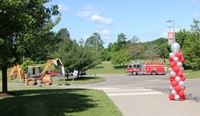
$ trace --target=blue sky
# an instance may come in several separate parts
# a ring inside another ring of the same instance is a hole
[[[200,0],[53,0],[48,4],[57,4],[62,15],[61,18],[61,22],[52,30],[57,32],[60,28],[67,28],[69,31],[72,39],[76,39],[78,41],[82,38],[85,40],[89,37],[95,32],[98,32],[105,43],[105,48],[110,43],[116,42],[118,34],[123,33],[125,34],[128,40],[135,36],[139,37],[141,42],[150,41],[154,40],[161,37],[167,37],[167,33],[169,30],[168,26],[172,26],[172,23],[166,22],[168,20],[174,19],[175,32],[181,29],[190,29],[190,27],[193,23],[193,19],[200,20]]]

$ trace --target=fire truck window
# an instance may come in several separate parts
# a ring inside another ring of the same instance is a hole
[[[132,65],[128,65],[128,68],[132,68]]]
[[[134,68],[140,68],[138,66],[140,65],[133,65]]]
[[[133,65],[135,69],[136,68],[140,68],[140,65]]]

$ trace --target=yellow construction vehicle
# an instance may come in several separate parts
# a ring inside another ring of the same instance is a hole
[[[53,64],[61,67],[63,77],[65,74],[64,66],[59,58],[55,58],[57,59],[48,60],[42,72],[40,74],[40,66],[29,66],[28,69],[28,84],[33,85],[34,85],[40,82],[40,80],[43,84],[47,84],[51,85],[53,81],[51,75],[47,73],[50,66]]]
[[[8,79],[12,80],[16,79],[17,76],[20,81],[21,82],[25,82],[25,80],[27,77],[27,76],[24,72],[23,73],[21,68],[20,65],[14,65],[12,69],[11,70],[11,71],[7,77]]]

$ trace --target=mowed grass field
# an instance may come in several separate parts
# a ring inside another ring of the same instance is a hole
[[[105,61],[100,64],[95,68],[87,70],[87,72],[85,73],[90,74],[96,74],[94,73],[99,74],[125,74],[125,69],[127,66],[128,65],[120,66],[122,65],[118,65],[114,66],[113,63],[112,65],[110,61]]]

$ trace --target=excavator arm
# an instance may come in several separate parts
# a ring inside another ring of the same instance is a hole
[[[13,67],[7,77],[8,79],[13,80],[15,79],[16,75],[16,73],[15,73],[17,70],[17,65],[13,66]]]
[[[65,75],[64,66],[60,59],[59,58],[55,58],[57,59],[48,60],[46,65],[42,72],[41,71],[40,76],[42,79],[45,75],[47,71],[52,64],[59,66],[61,66],[62,70],[62,74]]]
[[[11,79],[9,80],[14,80],[16,77],[17,76],[21,82],[24,82],[24,80],[26,77],[27,76],[23,73],[21,68],[20,65],[14,65],[13,68],[12,68],[10,73],[9,74],[7,78]]]

